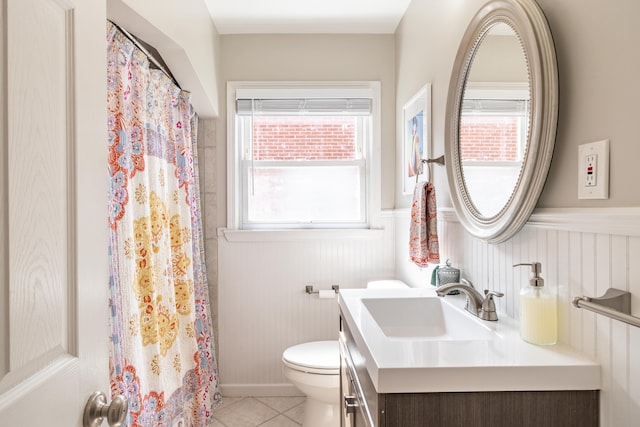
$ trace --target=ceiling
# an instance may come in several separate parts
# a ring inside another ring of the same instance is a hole
[[[214,22],[220,34],[263,34],[267,33],[284,34],[309,33],[344,33],[385,34],[394,33],[411,0],[204,0],[212,16]]]

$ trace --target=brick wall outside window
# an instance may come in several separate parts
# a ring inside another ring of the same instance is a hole
[[[323,116],[288,116],[284,117],[272,116],[255,116],[253,120],[254,160],[353,160],[356,156],[356,121],[355,117]]]
[[[460,139],[462,160],[493,161],[514,161],[518,160],[518,118],[506,116],[502,117],[482,116],[463,116],[461,119],[459,141]]]
[[[356,129],[354,117],[344,117],[288,116],[284,117],[270,116],[255,116],[254,121],[254,160],[354,160],[356,151],[355,134]],[[463,160],[494,161],[518,161],[518,119],[514,117],[466,117],[462,118],[460,129],[460,137],[462,156]]]

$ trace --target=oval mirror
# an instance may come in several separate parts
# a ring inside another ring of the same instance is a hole
[[[555,51],[549,28],[542,12],[533,0],[491,0],[475,15],[466,31],[458,51],[450,83],[446,115],[445,156],[452,203],[461,222],[472,235],[494,243],[505,241],[518,231],[527,221],[536,204],[543,187],[551,161],[556,133],[558,102],[557,69]]]

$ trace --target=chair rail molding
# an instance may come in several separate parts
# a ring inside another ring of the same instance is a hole
[[[535,210],[525,226],[532,227],[569,231],[631,236],[640,236],[640,207],[615,207],[611,208],[539,208]],[[438,208],[438,219],[447,222],[459,222],[454,208]],[[401,215],[409,213],[409,209],[400,209],[395,211],[395,215]]]
[[[534,211],[526,225],[530,226],[560,230],[631,236],[640,236],[640,207],[615,207],[613,208],[541,208]]]

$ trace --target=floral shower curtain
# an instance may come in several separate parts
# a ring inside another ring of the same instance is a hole
[[[111,392],[129,398],[128,426],[206,426],[213,422],[212,408],[220,400],[204,259],[196,148],[196,117],[189,102],[189,94],[182,91],[161,71],[150,69],[148,59],[113,23],[107,22],[109,163],[110,187],[109,193],[111,321]]]

